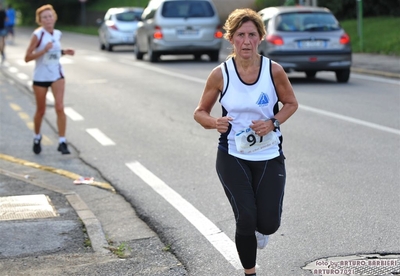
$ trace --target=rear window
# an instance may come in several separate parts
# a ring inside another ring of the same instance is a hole
[[[290,31],[294,32],[299,31],[330,31],[337,30],[341,29],[337,20],[332,14],[328,13],[286,13],[277,16],[276,21],[276,29],[280,31]]]
[[[214,11],[212,7],[208,1],[166,1],[163,6],[161,13],[163,17],[170,18],[181,18],[196,17],[196,18],[213,17],[214,15]]]
[[[119,21],[127,22],[138,21],[140,19],[142,12],[137,12],[131,11],[129,12],[125,12],[117,14],[116,15],[116,19]]]

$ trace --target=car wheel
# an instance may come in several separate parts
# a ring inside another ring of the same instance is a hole
[[[100,48],[101,50],[105,50],[106,47],[105,46],[103,43],[100,43]]]
[[[219,51],[213,51],[209,53],[209,55],[210,61],[214,62],[218,62],[219,60]]]
[[[153,48],[152,50],[151,45],[149,45],[149,51],[148,51],[150,62],[154,63],[159,61],[159,54],[153,51]]]
[[[350,75],[350,69],[342,69],[344,70],[339,70],[335,71],[337,81],[340,83],[344,83],[348,82]]]
[[[306,77],[310,79],[315,78],[317,71],[311,70],[309,71],[305,71]]]
[[[194,54],[194,58],[196,61],[200,61],[202,56],[202,54]]]
[[[106,51],[112,52],[113,50],[113,46],[110,44],[108,44],[106,48],[108,50]]]
[[[140,49],[137,42],[134,47],[134,49],[135,55],[137,60],[143,60],[143,57],[144,53],[142,52],[140,52]]]

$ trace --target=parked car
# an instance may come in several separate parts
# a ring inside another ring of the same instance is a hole
[[[107,49],[108,51],[112,51],[114,46],[125,45],[135,45],[135,35],[138,23],[140,20],[143,10],[143,8],[139,7],[121,7],[119,8],[110,8],[106,13],[103,20],[99,20],[100,26],[98,30],[99,37],[100,47],[103,50]]]
[[[142,20],[138,25],[136,36],[135,54],[138,60],[142,60],[145,53],[148,54],[150,62],[157,62],[161,55],[180,55],[187,54],[194,55],[194,59],[200,59],[203,54],[208,55],[211,61],[218,61],[223,35],[218,14],[212,0],[150,0],[142,15]]]
[[[317,71],[335,71],[337,82],[348,82],[350,75],[350,69],[352,61],[352,52],[350,38],[347,33],[343,30],[335,16],[328,9],[320,7],[288,6],[283,7],[269,7],[258,12],[262,16],[267,32],[266,38],[259,45],[259,53],[266,56],[282,65],[286,72],[295,71],[305,72],[307,78],[315,78]]]

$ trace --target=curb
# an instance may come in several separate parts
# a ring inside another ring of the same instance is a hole
[[[351,67],[351,72],[353,72],[363,74],[373,75],[378,76],[391,78],[400,79],[400,73],[385,72],[376,70],[372,70],[363,68],[355,67]]]
[[[0,168],[0,174],[2,174],[25,182],[63,195],[65,196],[71,206],[75,211],[81,220],[85,227],[91,243],[91,246],[95,253],[101,254],[103,255],[111,253],[107,248],[109,247],[105,234],[103,230],[100,222],[94,214],[80,197],[80,196],[73,191],[69,191],[61,189],[57,187],[37,181],[32,178],[27,177],[8,171],[6,171]],[[12,162],[33,167],[37,169],[41,169],[39,164],[39,167],[30,165],[35,164],[35,163],[14,158],[14,159],[20,161],[18,162],[11,161]],[[12,157],[6,155],[0,154],[0,159],[2,159],[9,162]],[[8,158],[3,158],[6,156]]]
[[[81,176],[79,175],[65,170],[59,169],[54,168],[49,166],[45,166],[32,162],[25,160],[19,159],[12,156],[7,155],[3,154],[0,153],[0,159],[7,161],[34,168],[50,172],[66,177],[70,178],[74,180],[81,178]],[[108,190],[114,193],[116,193],[115,189],[113,186],[108,183],[93,181],[93,182],[88,185],[91,185],[96,186],[103,189]]]

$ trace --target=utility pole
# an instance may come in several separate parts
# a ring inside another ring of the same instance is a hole
[[[79,1],[81,4],[81,24],[82,26],[86,26],[86,11],[85,6],[87,5],[85,5],[87,0],[79,0]]]
[[[362,23],[363,17],[363,5],[362,0],[357,0],[357,19],[358,25],[357,23],[358,29],[358,33],[360,46],[360,50],[362,53],[363,49],[363,21]]]

